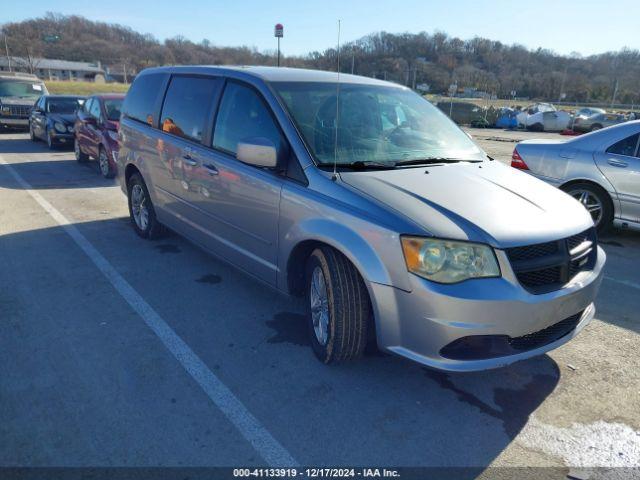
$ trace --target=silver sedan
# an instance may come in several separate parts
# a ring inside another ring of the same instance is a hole
[[[512,166],[525,171],[563,190],[578,200],[587,208],[601,233],[612,225],[628,228],[640,229],[640,121],[632,121],[587,134],[565,142],[560,140],[529,140],[519,143],[514,150],[512,158]]]

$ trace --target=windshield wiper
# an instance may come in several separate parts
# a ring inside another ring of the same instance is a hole
[[[454,158],[444,157],[425,157],[427,158],[399,161],[394,164],[397,166],[422,165],[436,164],[443,163],[455,163],[462,162],[477,163],[482,161],[480,160],[470,160]]]
[[[343,168],[348,168],[356,170],[367,170],[378,169],[382,170],[387,169],[392,169],[395,167],[396,163],[386,163],[374,161],[363,161],[359,160],[348,163],[342,163],[338,162],[336,167]],[[333,167],[334,164],[331,162],[322,162],[319,166],[326,167]]]

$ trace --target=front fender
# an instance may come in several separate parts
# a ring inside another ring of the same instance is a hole
[[[282,236],[279,260],[281,273],[278,280],[278,287],[284,290],[288,289],[289,260],[295,249],[304,242],[313,241],[324,243],[334,248],[343,254],[354,264],[366,283],[370,282],[397,287],[406,290],[410,289],[409,280],[398,234],[356,219],[346,224],[330,218],[313,218],[292,224],[290,229]]]

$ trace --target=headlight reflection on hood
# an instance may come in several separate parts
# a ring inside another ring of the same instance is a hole
[[[499,277],[501,273],[493,248],[483,244],[446,240],[424,237],[402,236],[401,241],[407,267],[410,272],[435,282],[451,284],[474,278],[486,278]]]

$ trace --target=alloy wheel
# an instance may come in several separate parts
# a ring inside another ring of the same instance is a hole
[[[567,192],[573,197],[581,203],[587,210],[590,214],[597,227],[602,219],[603,209],[602,201],[591,191],[584,189],[578,189]]]
[[[131,206],[134,219],[139,229],[146,232],[149,222],[149,212],[147,206],[147,200],[145,192],[143,188],[139,183],[133,186],[131,193]]]
[[[106,152],[104,149],[100,149],[99,158],[98,158],[100,173],[105,177],[109,176],[110,170],[109,164]]]
[[[328,298],[325,277],[321,268],[317,266],[313,271],[310,286],[310,296],[311,312],[314,331],[316,338],[320,345],[326,345],[328,340],[329,320],[329,313]]]

